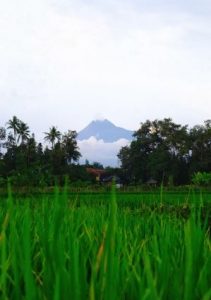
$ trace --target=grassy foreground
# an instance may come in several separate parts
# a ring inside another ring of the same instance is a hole
[[[189,300],[200,299],[207,300],[211,299],[211,246],[210,231],[211,201],[208,196],[194,195],[151,195],[125,195],[122,200],[114,191],[110,194],[96,196],[86,195],[81,198],[76,195],[68,195],[65,190],[60,193],[55,188],[55,194],[51,196],[43,195],[32,199],[14,200],[10,191],[7,199],[3,197],[0,202],[0,299],[87,299],[96,300],[105,299],[109,300],[116,299],[182,299]]]

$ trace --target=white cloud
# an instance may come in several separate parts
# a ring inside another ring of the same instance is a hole
[[[122,147],[128,145],[129,145],[129,141],[125,139],[121,139],[115,142],[111,143],[106,143],[102,140],[98,140],[94,137],[90,137],[88,140],[78,141],[78,145],[80,149],[82,156],[81,162],[84,162],[87,158],[91,164],[91,162],[100,162],[104,164],[106,166],[110,165],[111,166],[118,166],[119,162],[118,161],[117,155]]]
[[[203,18],[195,9],[193,14],[180,2],[176,5],[182,9],[167,9],[163,2],[158,0],[161,9],[153,9],[153,1],[143,1],[143,10],[139,1],[96,1],[36,0],[12,0],[1,3],[0,18],[0,98],[2,121],[6,122],[12,115],[16,114],[30,125],[35,132],[44,132],[52,125],[57,125],[62,132],[71,129],[80,130],[99,114],[126,128],[136,129],[139,123],[147,118],[173,117],[176,121],[193,124],[209,118],[211,107],[211,92],[209,80],[211,76],[211,22],[209,18]],[[208,6],[209,2],[202,1],[199,6],[204,7]]]

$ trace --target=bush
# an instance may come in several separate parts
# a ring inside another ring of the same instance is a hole
[[[6,178],[3,178],[1,175],[0,178],[0,187],[5,187],[7,183],[8,182],[4,179]]]
[[[198,172],[193,175],[192,181],[195,185],[204,186],[211,186],[211,173],[205,172]]]

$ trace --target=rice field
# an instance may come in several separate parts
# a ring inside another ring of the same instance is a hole
[[[149,300],[162,299],[207,300],[211,299],[211,194],[205,193],[166,193],[162,191],[155,193],[130,194],[113,191],[103,194],[69,194],[65,187],[62,191],[55,187],[55,192],[50,195],[44,195],[25,197],[15,197],[9,188],[8,197],[0,197],[0,299],[54,299],[89,299],[94,300],[131,299],[142,299]]]

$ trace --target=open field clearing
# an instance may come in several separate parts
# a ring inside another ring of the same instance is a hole
[[[56,188],[54,194],[25,197],[14,197],[10,191],[8,197],[1,196],[0,210],[0,299],[108,299],[182,299],[189,300],[200,299],[207,300],[211,299],[211,195],[207,193],[158,193],[128,194],[111,192],[102,194],[68,194],[66,190],[60,192]]]

